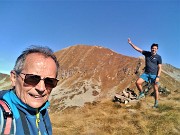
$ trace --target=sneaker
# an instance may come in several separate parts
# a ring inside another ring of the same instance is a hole
[[[144,95],[146,94],[142,93],[136,98],[139,99],[144,98],[146,96]]]
[[[158,103],[155,103],[153,107],[154,108],[158,108]]]

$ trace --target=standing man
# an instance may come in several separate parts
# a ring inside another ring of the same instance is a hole
[[[55,56],[50,48],[46,47],[37,46],[33,46],[22,52],[22,53],[17,59],[14,68],[11,72],[10,76],[13,88],[9,90],[6,90],[4,94],[0,97],[1,100],[5,101],[11,110],[13,117],[13,131],[11,131],[11,134],[16,135],[52,135],[52,128],[47,109],[49,105],[48,99],[51,92],[54,87],[56,87],[58,81],[57,77],[58,73],[59,64]],[[5,123],[3,117],[0,117],[0,134],[4,134],[3,123]],[[2,116],[3,112],[2,108],[0,106],[0,116]],[[2,95],[2,90],[0,95]]]
[[[157,108],[158,106],[158,98],[159,94],[158,89],[158,85],[160,77],[162,65],[162,61],[161,56],[157,54],[158,46],[158,44],[153,43],[151,46],[151,51],[145,51],[141,49],[135,45],[131,42],[130,38],[128,38],[128,43],[136,50],[141,53],[145,56],[145,71],[136,82],[136,85],[140,93],[138,97],[138,99],[145,97],[145,95],[142,88],[142,85],[144,81],[148,82],[150,80],[151,84],[152,82],[154,86],[155,96],[155,100],[154,107]]]

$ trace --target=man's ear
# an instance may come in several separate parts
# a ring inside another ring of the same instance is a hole
[[[10,78],[12,87],[15,87],[16,81],[16,75],[15,71],[11,71],[10,74]]]

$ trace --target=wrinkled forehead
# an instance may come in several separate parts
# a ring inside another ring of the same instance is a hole
[[[55,61],[50,57],[45,57],[45,56],[41,54],[34,53],[32,54],[27,55],[24,65],[24,68],[23,69],[29,72],[37,72],[35,73],[44,72],[53,72],[51,73],[55,72],[55,74],[57,69]]]

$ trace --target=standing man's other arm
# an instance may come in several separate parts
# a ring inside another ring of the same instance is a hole
[[[130,38],[128,38],[128,43],[136,50],[141,53],[142,53],[143,50],[138,47],[131,42]]]
[[[158,64],[158,71],[157,75],[156,80],[155,82],[159,82],[160,75],[162,70],[162,64]]]

